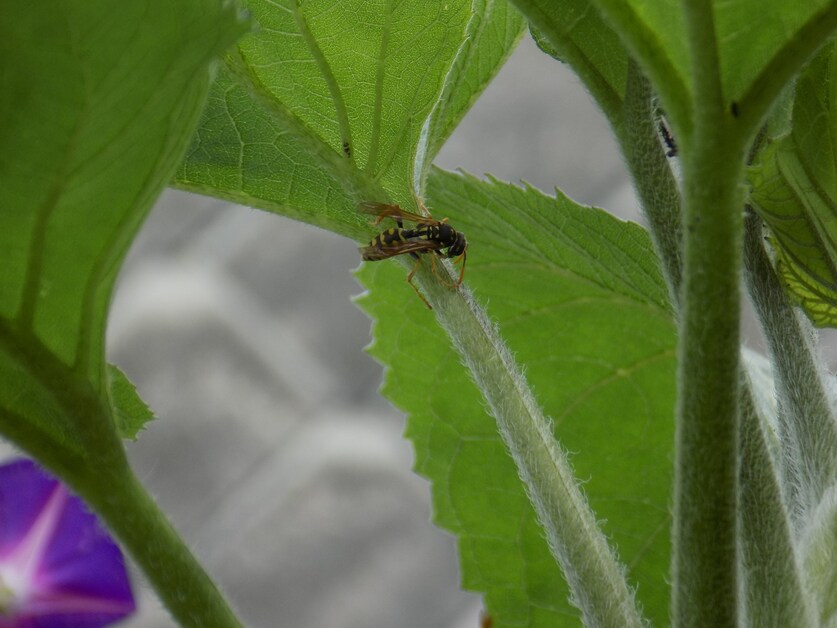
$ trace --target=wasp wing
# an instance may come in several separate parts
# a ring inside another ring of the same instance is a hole
[[[389,217],[398,220],[405,220],[423,224],[432,224],[438,222],[431,217],[423,216],[406,211],[396,205],[374,202],[363,202],[358,205],[359,212],[374,215],[378,217],[376,224],[385,218]]]
[[[443,248],[439,243],[426,240],[408,240],[391,243],[384,246],[378,245],[372,245],[358,248],[363,260],[370,261],[376,261],[395,257],[402,254],[415,253],[419,254],[438,250]]]

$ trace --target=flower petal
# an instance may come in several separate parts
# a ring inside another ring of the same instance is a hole
[[[18,580],[22,585],[13,616],[0,617],[0,628],[97,628],[121,619],[136,609],[121,551],[80,499],[68,493],[66,488],[29,461],[16,461],[0,467],[0,537],[8,564],[23,571]],[[23,503],[23,515],[18,510],[18,503]]]

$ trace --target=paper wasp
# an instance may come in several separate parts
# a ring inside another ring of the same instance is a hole
[[[420,263],[422,254],[432,253],[432,271],[436,273],[435,267],[436,257],[455,258],[454,263],[463,262],[456,284],[447,284],[453,287],[460,285],[464,277],[467,247],[467,242],[463,233],[457,231],[447,224],[447,218],[440,221],[429,216],[422,216],[404,211],[399,206],[373,202],[364,202],[359,205],[360,211],[377,216],[376,225],[388,217],[393,219],[397,226],[386,230],[374,237],[368,245],[359,249],[363,260],[376,261],[390,258],[404,254],[409,254],[417,260],[406,280],[429,309],[433,308],[412,281]],[[405,229],[403,221],[416,223],[415,227]]]

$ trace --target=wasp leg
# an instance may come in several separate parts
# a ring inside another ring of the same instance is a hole
[[[464,276],[466,259],[466,253],[464,250],[463,253],[456,257],[454,261],[454,265],[458,264],[461,259],[462,263],[459,276],[457,283],[457,286],[461,284],[463,280]]]
[[[433,218],[429,210],[424,203],[422,197],[417,199],[417,204],[420,210],[421,214],[429,218]]]
[[[460,273],[460,279],[456,282],[449,281],[440,273],[436,270],[437,257],[443,258],[446,256],[438,251],[434,251],[435,255],[431,256],[431,270],[440,282],[448,288],[455,290],[461,283],[462,279],[462,273]]]
[[[424,303],[428,309],[433,309],[431,305],[413,282],[412,280],[418,268],[421,263],[421,259],[417,254],[412,254],[417,258],[416,262],[407,277],[407,282],[413,289],[418,296]]]

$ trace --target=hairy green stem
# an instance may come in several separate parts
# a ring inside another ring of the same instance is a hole
[[[15,364],[21,377],[27,377],[35,382],[45,396],[54,400],[53,430],[41,429],[38,422],[9,408],[0,408],[0,429],[5,437],[32,455],[64,481],[93,508],[141,567],[162,601],[182,626],[207,627],[232,627],[240,624],[217,589],[158,507],[131,472],[106,399],[100,399],[91,383],[82,375],[59,360],[32,336],[15,330],[7,321],[0,320],[0,348],[7,363]],[[69,429],[68,437],[61,433]]]
[[[803,572],[795,543],[789,515],[785,508],[786,496],[781,482],[776,451],[780,447],[768,421],[759,414],[752,392],[760,389],[745,369],[740,392],[741,422],[741,440],[739,525],[742,590],[746,609],[747,625],[762,628],[813,628],[815,615],[804,583]],[[772,395],[772,387],[764,393]]]
[[[681,74],[674,66],[659,37],[648,28],[643,18],[637,11],[634,3],[623,0],[590,0],[590,4],[612,25],[632,57],[636,59],[659,93],[666,107],[667,115],[678,123],[677,130],[684,134],[691,134],[693,114],[689,87],[680,80]]]
[[[682,232],[680,201],[680,192],[664,151],[661,145],[657,127],[651,85],[632,58],[628,65],[626,93],[621,115],[622,121],[621,125],[610,124],[615,130],[638,197],[645,215],[649,222],[650,231],[661,259],[673,302],[677,306],[683,271]]]
[[[675,626],[726,626],[735,624],[737,591],[735,546],[736,496],[736,461],[738,430],[739,273],[740,259],[740,197],[737,187],[740,157],[729,158],[730,149],[700,139],[690,166],[686,168],[685,200],[686,212],[684,286],[682,300],[678,374],[678,400],[676,434],[673,584]],[[726,158],[720,167],[716,159],[726,152]]]
[[[565,454],[555,440],[549,419],[545,417],[508,349],[494,326],[464,286],[455,292],[443,285],[431,271],[423,266],[415,277],[436,309],[437,316],[469,370],[498,424],[499,432],[513,459],[545,533],[551,552],[561,567],[571,590],[571,602],[580,609],[586,627],[641,627],[643,623],[632,592],[628,587],[624,571],[598,525],[595,515],[581,490]]]
[[[99,514],[140,566],[164,604],[181,626],[199,628],[234,628],[242,625],[227,604],[224,598],[157,505],[133,474],[126,462],[98,467],[82,474],[73,485]]]
[[[681,334],[679,347],[673,543],[673,619],[675,626],[716,627],[737,625],[738,601],[736,538],[739,369],[740,270],[742,243],[741,195],[738,186],[743,171],[744,153],[742,144],[729,130],[735,124],[723,102],[711,1],[705,0],[684,1],[695,93],[694,132],[682,138],[683,150],[685,224],[684,235],[685,258],[681,304]]]
[[[807,520],[837,476],[837,424],[824,379],[824,374],[815,357],[813,333],[807,320],[803,320],[794,309],[769,260],[763,245],[761,218],[750,212],[747,221],[745,235],[745,260],[746,276],[757,314],[762,324],[774,364],[784,465],[783,474],[791,506],[791,514],[798,525]]]

